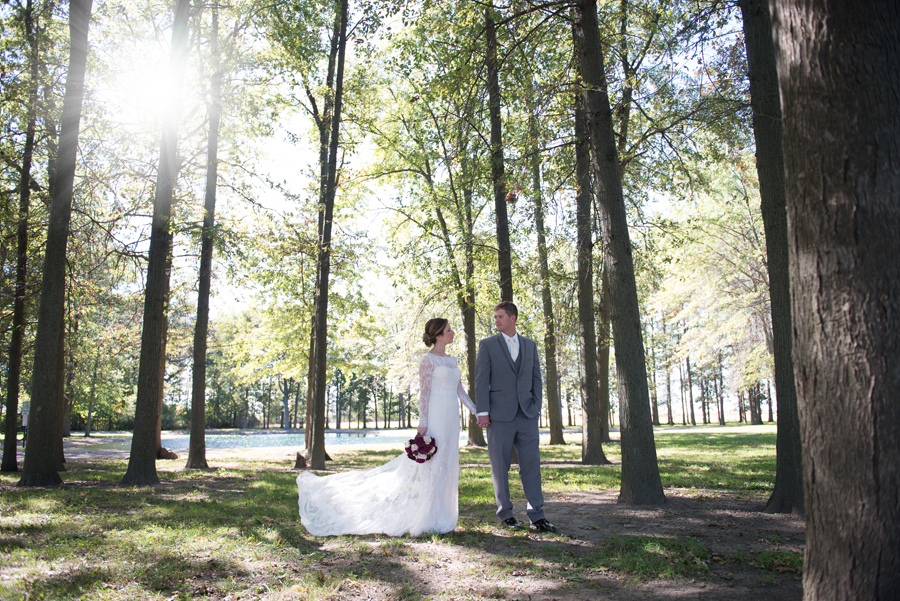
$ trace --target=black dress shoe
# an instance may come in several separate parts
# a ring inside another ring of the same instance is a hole
[[[500,525],[505,528],[512,529],[519,529],[521,526],[519,522],[513,517],[511,517],[501,521]]]
[[[530,528],[531,530],[541,532],[556,532],[557,530],[555,526],[551,523],[545,519],[541,519],[531,523]]]

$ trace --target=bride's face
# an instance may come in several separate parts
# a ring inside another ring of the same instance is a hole
[[[443,342],[448,345],[453,342],[455,336],[455,332],[448,323],[443,332],[437,337]]]

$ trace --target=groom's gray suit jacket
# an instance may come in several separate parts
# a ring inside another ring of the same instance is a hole
[[[499,333],[480,341],[475,370],[475,385],[476,407],[478,413],[489,413],[491,419],[499,421],[512,421],[520,407],[525,416],[532,418],[539,414],[542,400],[542,380],[536,342],[519,335],[519,352],[517,360],[513,362],[504,335]]]

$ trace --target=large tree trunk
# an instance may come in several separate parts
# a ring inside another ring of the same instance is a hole
[[[593,281],[592,198],[590,161],[590,145],[583,107],[583,99],[576,94],[574,119],[576,170],[578,189],[576,199],[576,241],[577,289],[580,343],[584,367],[584,421],[582,425],[582,462],[586,464],[609,464],[602,447],[602,426],[604,410],[600,401],[600,392],[597,370],[596,340],[593,299]]]
[[[155,485],[159,482],[156,466],[156,427],[160,393],[160,363],[165,361],[162,345],[166,320],[165,315],[168,284],[168,263],[171,252],[171,210],[179,164],[177,152],[178,118],[187,55],[188,23],[191,0],[177,0],[173,28],[171,59],[173,83],[173,96],[168,118],[163,128],[153,214],[146,285],[134,429],[128,467],[121,483],[134,486]]]
[[[895,3],[836,0],[776,0],[772,18],[782,102],[794,356],[803,456],[807,542],[803,576],[805,600],[894,600],[900,590],[900,407],[900,235],[900,11]]]
[[[782,124],[775,55],[768,0],[740,0],[748,65],[762,215],[765,231],[772,319],[773,350],[776,392],[778,399],[778,416],[776,446],[776,474],[774,488],[765,509],[769,513],[803,513],[804,508],[799,420],[792,357],[792,337],[784,165],[782,142]]]
[[[499,83],[499,75],[498,52],[494,16],[493,0],[491,0],[485,9],[486,29],[486,44],[487,84],[489,107],[491,156],[491,174],[493,186],[498,252],[498,274],[501,301],[513,301],[512,268],[507,206],[507,184],[505,180],[504,153],[502,143],[501,99]]]
[[[38,62],[39,56],[37,38],[35,34],[32,1],[28,0],[25,7],[24,20],[26,36],[30,45],[30,88],[28,96],[28,113],[26,123],[26,133],[19,184],[19,207],[18,211],[15,294],[7,369],[7,391],[4,447],[0,472],[17,472],[17,416],[19,412],[19,393],[21,377],[21,368],[24,346],[25,314],[25,304],[27,277],[28,237],[28,220],[30,208],[30,197],[31,169],[35,142],[36,116],[39,90],[38,85]]]
[[[596,0],[580,0],[575,7],[576,46],[584,85],[585,111],[591,143],[592,165],[598,187],[598,203],[605,244],[605,266],[608,271],[612,312],[612,325],[619,385],[622,470],[619,502],[627,504],[658,504],[665,501],[660,478],[649,408],[649,394],[633,261],[610,106],[597,18]]]
[[[210,51],[213,62],[213,71],[210,88],[209,121],[207,152],[207,168],[205,188],[204,219],[201,237],[201,250],[198,280],[198,302],[193,344],[193,360],[190,437],[186,469],[207,469],[205,437],[206,417],[206,369],[209,314],[209,300],[211,289],[211,272],[214,242],[215,209],[217,193],[218,142],[221,119],[221,103],[223,75],[219,52],[218,33],[218,5],[214,4],[211,9]]]
[[[60,131],[60,140],[55,173],[51,187],[51,205],[43,274],[37,334],[35,342],[31,408],[22,477],[18,484],[24,486],[48,486],[61,484],[53,442],[59,434],[59,397],[58,366],[61,359],[59,340],[64,328],[66,250],[74,187],[74,179],[77,161],[77,148],[84,93],[84,80],[88,48],[88,30],[92,5],[92,0],[69,0],[70,54]]]
[[[317,260],[317,278],[315,296],[315,360],[313,410],[310,455],[310,468],[315,469],[324,469],[326,457],[324,436],[327,378],[327,317],[329,289],[332,223],[337,181],[337,155],[341,117],[344,67],[346,48],[346,35],[348,15],[348,0],[342,0],[340,7],[340,26],[333,112],[328,164],[329,168],[325,192],[321,208],[319,242],[319,250]]]

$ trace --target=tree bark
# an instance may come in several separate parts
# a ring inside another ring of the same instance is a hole
[[[25,311],[28,247],[28,221],[30,209],[31,171],[35,141],[36,119],[39,90],[38,83],[39,70],[38,65],[39,55],[37,37],[34,30],[34,18],[32,1],[28,0],[24,10],[24,20],[26,36],[30,45],[30,89],[28,95],[28,112],[26,120],[26,133],[19,184],[19,199],[17,235],[15,295],[7,369],[7,391],[4,447],[0,472],[18,472],[17,439],[21,369],[24,347]]]
[[[657,504],[665,502],[660,478],[649,408],[649,394],[634,269],[618,160],[597,18],[596,0],[579,0],[575,6],[576,45],[584,86],[584,101],[592,152],[592,166],[598,187],[598,202],[605,243],[605,266],[608,271],[612,312],[612,324],[619,384],[620,414],[620,429],[622,445],[622,471],[619,503],[640,505]]]
[[[324,438],[324,429],[326,405],[327,337],[327,317],[329,289],[332,223],[337,181],[337,156],[342,104],[344,65],[346,50],[346,37],[348,14],[348,0],[342,0],[340,7],[340,16],[341,20],[338,45],[333,115],[329,149],[328,172],[325,193],[321,207],[319,242],[315,306],[315,362],[312,428],[310,455],[310,468],[315,469],[324,469],[326,457]]]
[[[34,357],[31,407],[21,486],[52,486],[62,483],[57,467],[54,440],[59,434],[58,366],[60,359],[59,339],[64,329],[65,276],[66,251],[74,188],[78,139],[84,94],[84,80],[88,49],[88,30],[92,5],[92,0],[69,0],[70,55],[60,128],[60,141],[51,191],[51,202]]]
[[[664,358],[666,378],[666,397],[667,419],[667,425],[672,426],[674,425],[672,406],[671,369],[671,357],[668,337],[667,332],[665,316],[663,316],[662,323],[662,329],[664,344]]]
[[[465,335],[468,393],[471,399],[475,400],[475,366],[477,353],[475,288],[474,281],[475,264],[474,259],[474,245],[472,205],[472,189],[467,186],[463,193],[465,205],[465,220],[467,231],[465,243],[466,265],[465,302],[462,312],[463,326]],[[467,424],[468,446],[487,447],[483,430],[477,423],[477,417],[469,413]]]
[[[177,117],[182,92],[188,40],[188,19],[192,0],[177,0],[173,25],[171,57],[173,84],[172,106],[168,109],[169,115],[163,127],[152,223],[143,320],[134,429],[128,467],[121,484],[137,486],[154,485],[159,483],[156,467],[156,428],[160,389],[160,363],[164,361],[162,345],[165,325],[165,311],[168,283],[168,263],[171,252],[171,210],[179,164],[177,151],[178,123]]]
[[[578,190],[576,197],[576,247],[579,338],[584,367],[584,422],[582,426],[582,463],[596,465],[609,463],[602,448],[602,422],[605,411],[600,401],[600,391],[597,367],[596,340],[593,299],[593,250],[591,209],[592,205],[592,193],[590,161],[590,145],[583,107],[583,99],[576,94],[574,118],[576,171]]]
[[[165,394],[165,378],[167,366],[168,320],[168,312],[171,288],[171,272],[173,261],[171,250],[173,239],[173,234],[170,230],[168,244],[170,251],[166,263],[165,283],[163,297],[163,321],[160,331],[161,337],[159,351],[159,361],[157,367],[157,380],[158,384],[155,413],[154,440],[155,457],[159,459],[164,458],[161,436],[162,422]]]
[[[219,49],[218,2],[211,7],[210,51],[213,63],[213,72],[211,77],[207,153],[207,168],[205,188],[204,219],[201,236],[201,250],[198,280],[198,300],[193,345],[193,360],[190,437],[186,469],[208,469],[205,439],[206,415],[206,372],[209,314],[209,301],[211,289],[211,272],[215,231],[215,210],[217,195],[218,143],[221,118],[221,104],[223,75]]]
[[[507,194],[507,184],[505,180],[504,154],[502,140],[501,101],[499,78],[498,52],[494,16],[493,0],[490,1],[485,9],[487,52],[486,56],[487,74],[487,86],[489,102],[490,137],[491,151],[491,173],[493,186],[498,252],[498,275],[501,301],[513,301],[511,249],[506,198]]]
[[[741,10],[748,65],[762,215],[765,232],[771,308],[775,387],[778,400],[778,416],[776,442],[776,472],[774,489],[765,507],[767,513],[803,513],[804,508],[799,420],[792,356],[792,335],[784,163],[782,141],[782,120],[774,46],[768,0],[739,0],[738,4]]]
[[[597,370],[599,382],[599,398],[601,417],[601,429],[600,442],[605,443],[611,442],[610,431],[610,318],[611,312],[607,271],[601,266],[601,273],[599,279],[599,302],[596,310],[597,316]]]
[[[90,437],[92,429],[93,409],[94,403],[96,396],[96,387],[100,356],[99,351],[95,358],[94,366],[92,372],[91,386],[90,388],[88,408],[84,437]]]
[[[329,177],[329,155],[335,95],[334,82],[340,48],[342,15],[339,10],[334,16],[325,86],[326,91],[322,114],[318,113],[314,95],[308,88],[307,93],[313,108],[313,114],[319,134],[319,166],[320,170],[319,197],[324,200],[327,194]],[[307,379],[306,409],[304,423],[304,449],[303,454],[307,461],[311,461],[314,429],[316,370],[317,361],[316,342],[317,327],[314,308],[314,313],[311,317],[310,329],[309,364]],[[324,210],[318,213],[318,231],[321,235],[324,225]]]
[[[690,363],[690,359],[688,355],[686,358],[687,383],[688,395],[689,409],[690,423],[692,426],[696,426],[695,410],[693,394],[693,375]]]
[[[547,395],[546,399],[550,436],[549,444],[565,444],[563,432],[561,409],[561,400],[558,389],[555,322],[552,299],[544,218],[544,208],[541,179],[541,157],[538,143],[539,139],[536,104],[534,100],[533,87],[529,74],[528,85],[528,98],[530,106],[528,122],[531,151],[532,186],[534,197],[534,212],[537,235],[537,242],[544,326],[544,345],[546,372],[546,383]]]
[[[900,12],[894,3],[810,0],[776,0],[772,17],[782,104],[794,357],[802,445],[807,538],[803,577],[805,600],[894,600],[900,590],[900,417],[900,261],[900,51]]]

